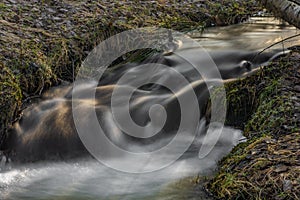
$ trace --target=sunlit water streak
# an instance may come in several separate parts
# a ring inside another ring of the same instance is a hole
[[[109,197],[117,197],[123,199],[129,199],[141,197],[153,197],[161,192],[162,188],[172,181],[200,173],[205,174],[209,174],[215,169],[217,160],[228,153],[232,147],[238,143],[243,137],[240,131],[229,128],[225,128],[221,137],[215,149],[203,160],[199,160],[196,156],[202,141],[200,136],[194,143],[195,146],[180,159],[170,166],[162,170],[145,174],[134,174],[124,173],[111,169],[92,159],[84,159],[66,162],[44,162],[37,164],[31,164],[20,166],[16,166],[12,169],[6,172],[0,173],[0,199],[59,199],[63,197],[66,199],[80,198],[87,199],[105,199]],[[163,194],[160,198],[164,199]]]
[[[165,188],[171,183],[182,178],[199,174],[210,174],[215,170],[217,161],[227,154],[237,143],[244,139],[240,131],[228,127],[224,128],[221,137],[219,141],[213,150],[206,158],[199,160],[198,155],[199,149],[202,144],[202,138],[205,131],[204,120],[198,131],[198,136],[191,148],[180,159],[170,166],[162,170],[146,174],[131,174],[119,172],[109,168],[94,160],[89,158],[64,162],[44,162],[36,164],[30,164],[18,166],[12,166],[11,169],[6,169],[0,173],[0,199],[12,199],[16,200],[20,199],[139,199],[143,198],[154,199],[170,199],[170,189],[172,194],[172,198],[183,199],[181,192],[174,188],[174,191],[169,188],[169,192],[165,195]],[[207,29],[203,35],[196,33],[191,33],[200,43],[204,47],[213,52],[217,50],[238,52],[239,49],[246,50],[260,50],[278,41],[299,32],[296,29],[271,18],[254,18],[251,23]],[[283,45],[286,47],[297,44],[297,38]],[[136,146],[131,148],[146,148],[153,149],[151,145],[145,146]],[[195,192],[193,196],[200,198],[202,194]],[[192,198],[193,194],[188,197]],[[119,162],[116,158],[115,162]],[[281,48],[280,45],[276,48]]]

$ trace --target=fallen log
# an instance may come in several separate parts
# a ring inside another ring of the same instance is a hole
[[[300,0],[259,0],[262,4],[276,16],[281,18],[286,21],[298,28],[300,28]]]

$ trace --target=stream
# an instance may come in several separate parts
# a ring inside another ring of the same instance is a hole
[[[108,167],[94,159],[88,157],[73,159],[66,161],[45,161],[29,164],[17,164],[13,162],[4,166],[3,161],[0,165],[0,199],[8,200],[39,199],[73,200],[86,199],[156,199],[164,200],[179,199],[209,199],[201,189],[201,183],[197,186],[190,181],[173,184],[182,179],[193,176],[211,176],[217,168],[217,162],[223,157],[229,153],[234,146],[245,140],[241,131],[230,127],[221,128],[217,125],[212,128],[210,134],[212,138],[215,132],[221,131],[219,139],[210,153],[204,158],[199,159],[199,148],[208,145],[213,138],[202,139],[206,136],[207,124],[203,117],[200,117],[195,135],[186,135],[175,144],[178,149],[185,145],[185,140],[193,140],[192,144],[182,156],[171,164],[163,168],[146,173],[132,173],[122,172]],[[249,61],[254,69],[267,63],[279,55],[289,47],[295,45],[300,45],[299,37],[278,44],[256,56],[263,49],[283,39],[299,33],[295,28],[271,17],[255,17],[246,23],[224,27],[215,27],[206,29],[203,34],[193,30],[188,35],[199,42],[201,46],[207,50],[216,64],[224,80],[238,78],[251,71],[245,67],[241,66],[244,61]],[[67,134],[75,132],[74,127],[69,127],[68,123],[62,123],[60,119],[71,120],[69,110],[70,104],[70,86],[63,86],[46,92],[47,98],[39,103],[31,106],[24,111],[23,119],[15,125],[15,132],[19,135],[25,135],[30,132],[31,136],[22,136],[23,141],[27,141],[26,145],[19,147],[23,157],[41,157],[39,148],[43,146],[39,141],[31,142],[32,138],[48,132],[52,134],[60,131]],[[175,115],[181,112],[171,109],[172,118],[164,129],[165,137],[159,137],[143,142],[133,140],[128,136],[121,136],[112,121],[111,112],[106,109],[108,103],[102,100],[98,110],[102,118],[102,122],[116,144],[127,150],[131,150],[135,152],[146,152],[163,146],[172,140],[173,123],[179,122]],[[135,91],[132,107],[132,116],[138,124],[145,125],[149,121],[148,116],[142,118],[142,114],[154,104],[167,102],[166,106],[178,105],[168,100],[173,98],[171,92],[162,88],[154,85]],[[176,56],[168,54],[158,60],[163,63],[179,71],[191,82],[197,82],[197,78],[190,66],[186,65]],[[196,63],[207,59],[192,53],[196,51],[185,44],[177,50]],[[114,83],[114,79],[108,76],[102,80],[108,83],[98,86],[100,98],[104,98],[111,90],[108,86]],[[110,158],[114,164],[129,169],[135,168],[138,163],[121,161],[126,155],[121,158]],[[200,85],[193,88],[198,92],[197,97],[200,104],[204,102],[208,95],[206,89]],[[152,163],[150,169],[156,169],[156,165],[160,165],[166,158],[177,154],[176,149],[160,155],[160,160]],[[126,72],[133,77],[137,71],[130,71],[133,65],[129,65],[123,69],[115,71],[113,75],[116,80]],[[52,147],[44,144],[44,148],[55,153],[60,147],[54,139]],[[86,84],[80,92],[88,90],[90,86]],[[74,145],[74,141],[66,141],[68,145]],[[67,151],[67,147],[62,147],[62,152]],[[82,105],[87,105],[92,102],[83,102]],[[49,124],[54,124],[55,128],[50,128]],[[77,150],[81,148],[81,146],[73,150]]]

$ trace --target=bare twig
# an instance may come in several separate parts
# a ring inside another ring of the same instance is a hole
[[[261,51],[259,52],[255,55],[254,56],[251,61],[255,60],[255,58],[264,52],[272,47],[277,45],[286,41],[300,36],[300,34],[296,34],[296,35],[291,36],[281,40],[275,43],[274,43],[271,45],[265,48]]]

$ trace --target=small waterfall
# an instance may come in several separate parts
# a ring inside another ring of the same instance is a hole
[[[6,141],[13,151],[11,155],[12,163],[5,155],[0,155],[0,199],[21,199],[64,198],[68,199],[77,198],[101,199],[114,198],[134,199],[145,198],[156,198],[166,184],[178,179],[198,174],[205,175],[213,173],[219,160],[228,153],[235,145],[245,140],[241,131],[215,123],[208,132],[208,122],[204,115],[211,85],[206,83],[229,81],[251,74],[252,70],[266,64],[284,52],[279,48],[260,53],[261,45],[255,50],[252,43],[265,43],[265,38],[274,38],[271,43],[278,40],[281,35],[292,34],[291,28],[277,26],[275,32],[269,21],[265,23],[253,23],[210,29],[203,35],[197,38],[208,50],[210,58],[199,53],[191,44],[183,42],[176,46],[175,53],[158,54],[147,59],[142,63],[129,63],[115,69],[111,72],[105,72],[100,82],[84,82],[75,86],[71,84],[53,88],[44,94],[40,101],[25,109],[21,120],[15,123],[10,138]],[[93,130],[89,122],[96,118],[104,131],[105,135],[99,138],[95,135],[83,143],[75,124],[79,124],[83,131]],[[141,131],[131,135],[119,125],[112,109],[113,103],[126,123],[134,123]],[[191,92],[190,87],[195,95],[196,105],[191,101],[186,118],[181,117],[184,110],[180,106],[180,101],[188,98]],[[100,141],[94,148],[100,152],[104,162],[99,162],[90,155],[90,150],[85,147],[86,143],[94,145],[94,140]],[[193,122],[196,126],[182,129],[182,135],[177,134],[181,122]],[[207,65],[213,59],[222,77],[215,76],[214,70]],[[197,72],[192,65],[201,65],[208,79]],[[180,73],[187,81],[189,85],[182,85],[175,73]],[[136,154],[144,154],[145,160],[141,159],[140,162],[133,162]],[[111,166],[119,166],[127,172],[121,172],[106,166],[107,162]],[[150,64],[147,69],[150,75],[142,73],[145,68],[137,67],[144,64]],[[144,170],[152,173],[127,173],[134,169]],[[201,149],[207,149],[212,148],[205,157],[201,157]],[[136,88],[132,87],[143,81],[147,83],[161,83],[159,84],[147,84]],[[111,100],[117,87],[120,91],[112,103]],[[126,83],[120,84],[119,80],[126,75]],[[173,91],[163,85],[173,84]],[[158,153],[155,160],[148,153]],[[128,106],[123,103],[129,93]],[[175,158],[173,163],[166,162],[170,157]],[[199,114],[194,110],[193,106],[199,107]],[[72,114],[76,110],[78,122]],[[227,35],[232,32],[236,33],[234,37]],[[93,91],[96,98],[89,98]],[[165,149],[170,143],[174,146]],[[33,161],[42,161],[44,162],[30,163]],[[167,197],[160,196],[161,200]],[[221,28],[223,35],[219,34]],[[176,139],[176,144],[171,142]],[[128,108],[128,112],[122,112]],[[160,64],[167,67],[162,68]]]

